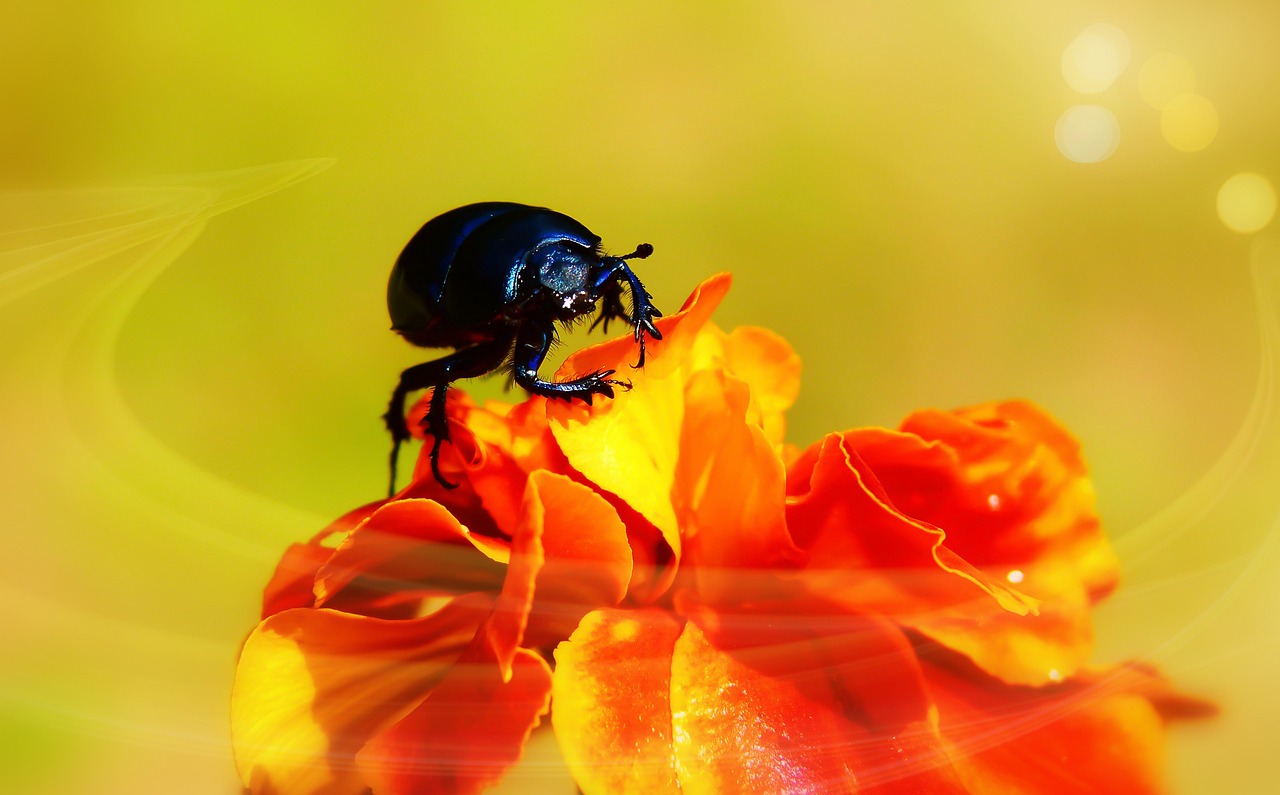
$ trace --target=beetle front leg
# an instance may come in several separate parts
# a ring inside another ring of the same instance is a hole
[[[622,320],[630,322],[630,316],[622,302],[622,282],[616,278],[609,278],[605,283],[597,288],[600,294],[601,303],[599,316],[591,324],[589,331],[593,331],[598,326],[602,326],[604,332],[608,333],[609,324],[613,320]]]
[[[553,339],[553,327],[528,323],[521,327],[517,336],[514,358],[514,379],[517,384],[532,394],[554,399],[571,400],[577,398],[591,405],[594,394],[603,395],[610,398],[614,397],[614,388],[630,389],[630,384],[623,380],[610,378],[616,371],[602,370],[570,381],[554,382],[543,380],[538,375],[538,370],[544,360]]]
[[[444,488],[453,489],[457,485],[446,480],[439,470],[439,457],[443,443],[450,440],[446,409],[447,390],[452,381],[481,375],[498,367],[510,352],[511,340],[509,335],[499,339],[468,347],[437,360],[413,366],[403,371],[392,395],[388,410],[382,417],[394,441],[390,455],[390,483],[388,496],[394,496],[399,447],[410,435],[405,415],[405,401],[410,392],[429,388],[433,390],[423,426],[433,439],[430,460],[433,476]]]
[[[633,368],[643,367],[645,360],[645,336],[658,340],[663,338],[653,321],[663,314],[650,302],[651,296],[623,258],[613,258],[610,267],[598,276],[595,285],[598,292],[604,297],[605,303],[602,309],[601,321],[606,317],[605,313],[618,311],[610,303],[610,298],[617,305],[621,282],[625,280],[631,293],[632,309],[630,317],[625,318],[633,325],[634,337],[640,348],[639,358]]]

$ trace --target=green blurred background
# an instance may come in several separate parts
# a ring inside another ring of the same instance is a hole
[[[1275,293],[1255,290],[1249,266],[1275,264],[1267,191],[1280,177],[1280,5],[1267,2],[671,3],[175,3],[11,4],[0,27],[0,338],[3,552],[0,556],[0,790],[12,793],[228,793],[236,789],[227,736],[227,702],[237,646],[255,621],[258,596],[281,548],[383,490],[387,439],[378,419],[399,370],[424,358],[386,329],[384,279],[401,246],[429,216],[469,201],[500,199],[548,205],[579,218],[618,252],[650,240],[657,250],[640,271],[660,307],[671,312],[706,274],[732,269],[736,283],[717,321],[768,326],[791,340],[806,365],[789,439],[805,445],[831,429],[895,422],[911,409],[1022,396],[1044,403],[1080,436],[1128,577],[1100,617],[1099,660],[1144,657],[1225,709],[1219,720],[1172,732],[1169,763],[1178,792],[1272,792],[1280,589],[1275,583],[1280,436],[1271,420],[1274,330],[1259,329],[1258,298],[1273,321]],[[566,784],[537,766],[511,792]],[[501,397],[500,378],[468,386],[479,397]]]

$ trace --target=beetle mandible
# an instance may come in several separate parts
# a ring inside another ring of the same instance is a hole
[[[393,329],[414,346],[457,349],[449,355],[403,370],[383,419],[392,437],[390,495],[394,495],[398,450],[409,434],[403,406],[410,391],[432,388],[423,426],[433,438],[430,461],[434,478],[445,488],[456,488],[439,471],[441,445],[450,440],[446,411],[446,392],[453,381],[485,374],[510,364],[515,383],[534,395],[591,403],[594,394],[613,398],[615,387],[630,389],[628,381],[612,378],[613,370],[602,370],[564,382],[544,381],[537,372],[556,336],[556,325],[592,312],[600,302],[600,315],[590,328],[617,318],[630,324],[640,351],[636,369],[645,363],[645,336],[662,339],[653,319],[662,316],[626,260],[648,258],[654,248],[645,242],[622,258],[602,253],[599,237],[573,218],[545,208],[506,202],[483,202],[456,208],[427,221],[405,246],[392,269],[386,294]],[[624,283],[632,301],[629,314],[622,301]]]

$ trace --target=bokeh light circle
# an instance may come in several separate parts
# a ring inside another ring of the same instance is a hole
[[[1219,190],[1217,197],[1217,213],[1223,224],[1233,231],[1244,234],[1254,233],[1266,227],[1272,219],[1277,208],[1277,195],[1269,180],[1261,175],[1251,172],[1241,172],[1228,179]]]
[[[1190,62],[1182,56],[1171,53],[1160,53],[1147,60],[1139,71],[1139,92],[1146,103],[1157,110],[1163,110],[1172,99],[1180,95],[1194,92],[1196,85],[1196,75]]]
[[[1066,157],[1074,162],[1087,163],[1099,162],[1111,156],[1118,146],[1120,134],[1118,121],[1110,111],[1097,105],[1080,105],[1069,108],[1059,119],[1056,125],[1055,136],[1058,149]]]
[[[1169,100],[1163,109],[1161,117],[1161,131],[1167,142],[1177,150],[1185,152],[1194,152],[1202,150],[1209,146],[1217,135],[1219,128],[1219,118],[1216,108],[1211,101],[1201,95],[1193,93],[1183,93]]]
[[[1106,24],[1095,24],[1086,28],[1065,48],[1062,58],[1062,70],[1064,78],[1070,87],[1081,93],[1088,94],[1098,93],[1110,87],[1127,66],[1130,59],[1130,44],[1124,33],[1114,26]]]

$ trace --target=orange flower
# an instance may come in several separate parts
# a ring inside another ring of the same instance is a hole
[[[1134,667],[1091,668],[1090,606],[1116,585],[1116,561],[1099,527],[1090,486],[1075,441],[1045,413],[1022,401],[914,414],[896,431],[870,427],[830,435],[802,452],[784,445],[784,415],[798,391],[799,361],[783,340],[760,328],[721,332],[708,321],[730,282],[721,275],[705,282],[679,312],[657,321],[663,336],[629,392],[591,406],[530,399],[516,406],[450,403],[453,440],[440,463],[458,490],[441,489],[423,458],[403,493],[353,511],[310,542],[288,549],[265,593],[263,620],[243,646],[233,698],[233,737],[244,783],[254,793],[475,792],[503,777],[547,711],[565,759],[582,792],[1160,792],[1162,718],[1203,712],[1203,704],[1173,695],[1154,672]],[[622,368],[634,353],[624,337],[584,350],[565,363],[565,373]]]

